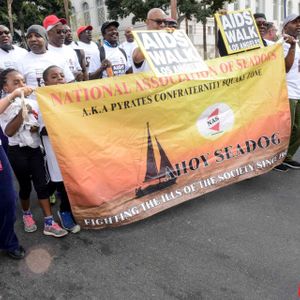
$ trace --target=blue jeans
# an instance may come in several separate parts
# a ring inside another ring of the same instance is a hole
[[[12,171],[2,145],[0,145],[0,249],[7,250],[14,250],[19,247],[19,243],[16,235],[14,231],[14,225],[16,218],[16,201],[17,199],[13,184]]]

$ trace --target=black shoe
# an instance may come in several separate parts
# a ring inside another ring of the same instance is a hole
[[[12,258],[17,259],[21,259],[25,257],[25,250],[22,246],[18,246],[20,247],[14,250],[8,251],[7,252],[8,256],[10,256]]]
[[[296,161],[292,160],[287,160],[289,161],[284,161],[283,164],[289,168],[296,169],[300,169],[300,163]]]
[[[284,164],[281,164],[279,165],[275,167],[274,166],[274,170],[282,172],[287,172],[289,168]]]

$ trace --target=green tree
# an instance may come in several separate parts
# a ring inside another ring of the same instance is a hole
[[[228,3],[233,2],[233,0],[198,0],[177,0],[177,14],[178,16],[177,21],[180,27],[180,23],[185,20],[186,22],[186,28],[188,28],[188,20],[191,20],[193,16],[199,22],[203,23],[203,39],[204,57],[206,58],[207,54],[206,35],[206,28],[207,18],[213,16],[213,14],[223,7],[226,1]],[[161,8],[166,12],[170,7],[170,0],[106,0],[105,2],[107,6],[109,14],[109,18],[112,19],[124,18],[128,16],[132,13],[133,14],[132,23],[133,24],[138,21],[144,21],[146,18],[148,10],[152,8],[157,7]]]
[[[65,17],[64,8],[64,1],[58,0],[40,0],[36,1],[30,0],[14,0],[12,3],[12,18],[15,31],[20,32],[21,37],[24,39],[25,33],[28,27],[34,24],[38,24],[42,25],[42,21],[46,16],[51,14],[55,14],[59,17]],[[9,26],[8,10],[7,4],[7,0],[0,0],[0,24],[5,24],[3,25]]]

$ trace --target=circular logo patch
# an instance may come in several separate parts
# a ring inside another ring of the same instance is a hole
[[[200,134],[206,138],[212,139],[216,139],[232,128],[234,124],[234,114],[231,108],[227,104],[223,103],[216,103],[205,110],[197,120],[197,128]]]

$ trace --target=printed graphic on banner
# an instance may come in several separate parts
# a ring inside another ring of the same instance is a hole
[[[242,10],[238,11],[232,11],[225,14],[214,14],[223,39],[226,49],[229,54],[235,53],[251,49],[263,47],[263,43],[259,32],[254,18],[250,10]]]
[[[207,66],[194,46],[184,31],[176,30],[171,32],[163,30],[158,31],[133,31],[134,38],[140,47],[152,70],[158,77],[175,74],[180,74],[201,71],[207,70]]]
[[[85,228],[99,228],[124,225],[147,217],[188,200],[233,183],[265,173],[280,163],[286,155],[290,132],[290,117],[285,78],[283,51],[279,44],[239,55],[208,61],[208,71],[162,77],[158,78],[152,74],[135,74],[105,79],[39,88],[36,92],[50,139],[60,166],[75,218]]]

